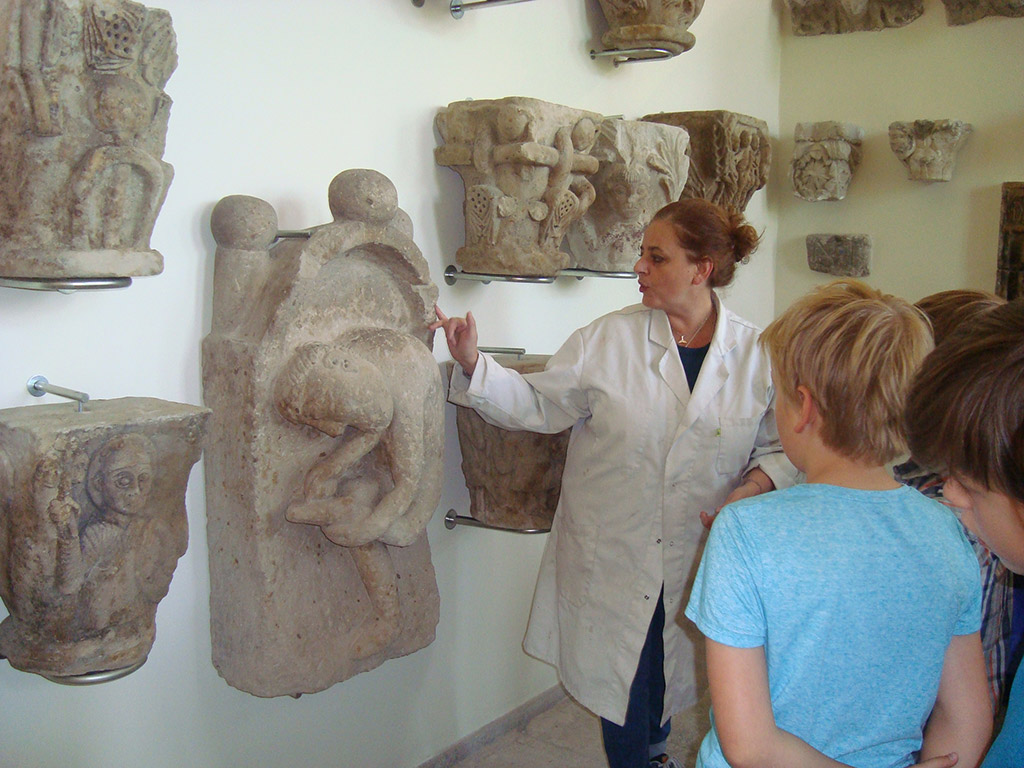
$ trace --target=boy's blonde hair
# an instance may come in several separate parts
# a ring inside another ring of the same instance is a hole
[[[906,300],[880,292],[857,280],[838,280],[818,288],[797,301],[767,327],[758,341],[770,354],[778,395],[794,402],[799,385],[808,388],[822,418],[821,436],[825,445],[848,458],[881,466],[907,451],[902,412],[914,373],[933,345],[931,330],[926,317]]]

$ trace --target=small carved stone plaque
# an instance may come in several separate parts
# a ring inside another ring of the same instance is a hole
[[[854,172],[859,165],[862,155],[863,130],[856,125],[831,121],[813,123],[797,123],[795,131],[795,145],[790,174],[796,196],[812,202],[823,201],[837,201],[845,198]]]
[[[869,235],[861,234],[810,234],[806,236],[807,264],[812,270],[840,277],[863,277],[870,275],[870,261],[873,241]]]
[[[0,108],[4,114],[0,139],[0,276],[30,278],[114,277],[159,274],[163,269],[162,255],[150,248],[150,236],[173,175],[171,166],[162,161],[171,101],[163,89],[177,63],[175,36],[168,13],[127,0],[10,0],[9,28],[1,31],[9,41],[0,82]]]
[[[860,31],[876,31],[887,28],[905,26],[920,17],[924,11],[923,0],[785,0],[791,14],[793,34],[800,36],[846,33]]]
[[[948,25],[965,25],[989,16],[1016,17],[1024,17],[1024,0],[943,0]]]
[[[602,43],[605,47],[614,49],[656,47],[667,49],[675,56],[693,47],[696,38],[688,30],[703,8],[704,0],[612,0],[598,0],[610,28],[602,37]]]
[[[928,182],[951,181],[958,153],[972,131],[971,124],[956,120],[917,120],[910,122],[892,122],[889,127],[890,145],[894,154],[907,166],[909,179]]]
[[[1002,196],[996,288],[995,292],[1009,301],[1024,296],[1024,182],[1007,182],[1002,185]]]
[[[154,643],[156,606],[166,594],[179,557],[185,552],[188,540],[185,492],[191,466],[198,460],[208,409],[145,398],[91,401],[82,413],[69,404],[41,405],[0,410],[0,595],[10,614],[0,625],[0,652],[16,668],[57,679],[128,668],[143,663]]]
[[[453,168],[462,177],[466,192],[464,204],[466,243],[456,253],[456,262],[467,272],[518,275],[552,275],[569,265],[568,255],[559,249],[566,231],[594,202],[595,192],[588,178],[598,170],[598,160],[590,155],[602,115],[528,98],[511,97],[506,99],[456,102],[439,111],[435,122],[444,144],[435,150],[436,163]]]
[[[767,122],[754,117],[721,110],[651,114],[641,118],[647,121],[677,126],[686,129],[690,137],[689,152],[691,160],[686,184],[681,198],[702,198],[726,207],[742,212],[755,191],[764,187],[767,182],[771,157]]]
[[[597,197],[585,214],[570,227],[566,241],[573,258],[573,266],[600,271],[630,271],[637,260],[644,229],[658,210],[665,205],[678,199],[686,182],[690,160],[687,154],[688,136],[684,129],[656,123],[610,119],[601,122],[593,153],[600,163],[598,171],[592,178]]]

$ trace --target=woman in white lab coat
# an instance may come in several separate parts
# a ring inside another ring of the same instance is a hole
[[[642,303],[613,312],[574,332],[541,373],[519,375],[478,351],[474,318],[448,318],[439,310],[435,328],[443,328],[451,354],[461,367],[453,372],[448,400],[474,409],[489,422],[505,428],[553,433],[572,427],[559,504],[543,557],[524,646],[526,652],[556,666],[567,692],[600,717],[610,768],[679,765],[664,754],[670,716],[696,700],[694,645],[677,620],[688,593],[703,532],[701,515],[731,501],[793,483],[796,472],[782,454],[775,425],[768,357],[757,345],[758,328],[724,308],[713,289],[730,284],[737,264],[746,260],[759,238],[742,217],[703,200],[684,200],[664,207],[647,228],[636,266]]]

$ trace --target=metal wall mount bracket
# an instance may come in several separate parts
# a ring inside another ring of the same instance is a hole
[[[672,58],[675,54],[668,49],[653,46],[649,47],[643,47],[603,50],[605,51],[590,50],[590,59],[595,60],[599,58],[610,57],[615,67],[623,63],[633,62],[662,60]]]
[[[39,291],[53,291],[68,294],[81,290],[88,290],[122,288],[130,286],[132,282],[132,277],[78,278],[32,278],[0,277],[0,287]]]
[[[85,403],[90,399],[88,393],[70,389],[56,385],[50,384],[44,376],[37,375],[32,377],[27,381],[26,386],[28,393],[35,397],[41,397],[46,394],[50,394],[77,401],[78,406],[77,411],[83,412]]]
[[[453,285],[459,280],[466,280],[480,282],[487,284],[493,281],[501,282],[547,284],[553,283],[558,277],[574,277],[578,280],[588,277],[596,277],[620,279],[635,279],[637,275],[633,272],[605,272],[583,269],[565,269],[560,271],[555,275],[539,276],[475,273],[460,271],[455,265],[450,265],[445,268],[444,277],[446,285]]]
[[[456,526],[460,525],[510,533],[525,534],[536,534],[549,533],[551,528],[520,529],[497,526],[482,522],[472,517],[458,515],[455,509],[450,509],[444,518],[445,528],[452,531]]]

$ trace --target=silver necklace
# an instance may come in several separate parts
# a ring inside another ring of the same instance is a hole
[[[689,349],[690,344],[698,337],[701,331],[714,312],[714,304],[709,312],[693,334],[688,342],[684,334],[680,334],[678,342],[679,345]]]

